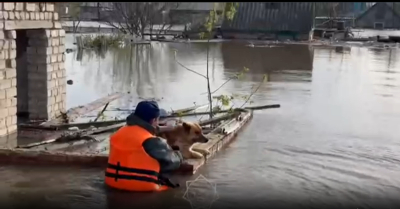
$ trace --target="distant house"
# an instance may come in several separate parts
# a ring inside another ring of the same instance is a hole
[[[240,2],[237,12],[232,20],[225,20],[221,28],[223,32],[223,36],[227,38],[235,38],[251,36],[253,38],[260,38],[260,36],[271,36],[271,38],[278,39],[281,37],[299,39],[308,39],[308,35],[312,27],[314,14],[313,10],[314,6],[314,2]]]
[[[383,2],[378,2],[375,4],[365,12],[356,18],[355,23],[356,27],[359,28],[382,29],[393,29],[400,28],[400,16],[394,9],[391,5],[393,3]]]
[[[70,20],[74,18],[78,19],[82,21],[99,21],[103,20],[103,18],[108,16],[110,12],[111,13],[115,12],[112,8],[112,3],[110,2],[62,2],[56,4],[56,10],[59,14],[60,15],[60,19],[65,20]],[[72,13],[73,7],[76,7],[79,6],[79,10],[78,8],[79,13],[79,17],[72,17]]]
[[[203,25],[205,23],[206,19],[209,15],[211,10],[215,9],[222,12],[222,8],[224,4],[212,2],[180,2],[176,8],[171,8],[168,12],[171,17],[177,17],[175,23],[176,24],[187,24],[191,26],[189,27],[195,30],[199,27]]]

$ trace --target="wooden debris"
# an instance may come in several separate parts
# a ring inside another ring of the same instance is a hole
[[[99,128],[94,128],[90,130],[87,129],[74,132],[67,132],[64,134],[58,137],[44,141],[34,143],[22,146],[17,147],[19,148],[31,148],[37,146],[43,145],[56,142],[68,142],[80,140],[84,138],[92,138],[91,135],[93,135],[111,131],[114,131],[126,124],[124,123],[119,123],[121,124],[116,124],[105,127]]]
[[[274,104],[272,105],[266,105],[260,106],[246,107],[243,109],[252,110],[260,110],[265,109],[276,108],[280,108],[280,104]]]
[[[79,106],[71,109],[67,111],[66,116],[64,115],[65,119],[69,120],[66,122],[71,122],[75,120],[77,118],[103,106],[110,102],[120,98],[126,94],[120,93],[115,93],[108,96],[94,101],[84,106]],[[63,119],[59,117],[55,119],[45,122],[40,125],[44,126],[48,126],[58,124],[63,121]]]
[[[239,111],[234,111],[234,112],[223,115],[219,117],[215,117],[211,119],[203,120],[205,121],[200,121],[199,124],[200,126],[204,126],[217,123],[222,121],[225,120],[231,119],[236,117],[237,116],[241,114],[241,112]]]
[[[72,153],[43,151],[39,151],[20,149],[0,149],[0,163],[7,164],[21,164],[44,165],[73,165],[91,167],[103,167],[107,165],[108,155],[96,155],[84,154]]]
[[[94,122],[96,122],[104,112],[107,108],[110,102],[108,102],[104,107],[100,113],[99,111],[99,113],[95,119]]]
[[[77,127],[80,129],[86,129],[92,127],[98,127],[109,126],[120,123],[124,123],[127,119],[120,119],[122,120],[102,121],[89,122],[81,123],[59,124],[50,124],[50,123],[42,125],[24,124],[20,124],[19,126],[20,128],[33,129],[57,130],[65,130],[71,127]],[[199,108],[203,106],[199,105],[201,106],[197,105],[192,107],[175,110],[169,113],[169,115],[165,117],[161,118],[161,122],[166,118],[171,118],[176,117],[176,114],[187,113],[194,110]],[[105,108],[102,109],[105,111]]]
[[[170,116],[171,117],[172,115],[172,117],[183,113],[187,113],[193,111],[202,107],[208,106],[207,105],[207,104],[205,105],[197,105],[187,108],[180,109],[171,111]]]
[[[80,129],[86,129],[92,127],[101,127],[108,126],[116,124],[125,122],[126,120],[127,119],[124,119],[120,120],[115,120],[105,121],[91,122],[81,123],[61,124],[45,126],[40,125],[22,124],[21,123],[20,128],[32,129],[36,129],[55,130],[66,130],[69,128],[73,127],[77,127]]]
[[[56,135],[52,138],[48,140],[19,147],[24,149],[0,149],[0,162],[16,163],[53,164],[70,165],[105,166],[107,162],[107,156],[99,153],[97,147],[108,149],[104,144],[104,140],[107,140],[108,135],[103,133],[114,131],[125,125],[125,120],[117,120],[113,121],[108,121],[74,124],[48,124],[40,128],[48,130],[60,130],[78,126],[77,131],[66,131],[61,135]],[[210,152],[210,156],[205,157],[207,159],[213,156],[223,147],[233,139],[236,135],[253,116],[253,110],[257,110],[271,108],[279,108],[281,105],[266,105],[262,106],[248,107],[243,109],[225,110],[216,111],[216,113],[227,113],[221,116],[199,122],[201,126],[206,126],[212,124],[219,124],[217,128],[203,130],[210,140],[207,144],[197,144],[193,150],[206,150]],[[190,159],[185,162],[179,172],[183,172],[194,173],[205,163],[205,159]],[[209,114],[208,112],[194,113],[189,113],[200,107],[198,106],[172,111],[164,120],[168,118],[188,116],[195,114]],[[35,130],[35,125],[24,125],[23,127],[29,130]],[[47,149],[47,147],[51,147],[58,150],[49,151],[37,151]],[[172,127],[166,126],[160,126],[161,132]],[[98,134],[103,137],[102,142],[94,138]],[[110,102],[106,102],[102,111],[104,112]],[[74,153],[75,148],[85,153]],[[25,148],[34,148],[38,150],[28,150]],[[63,150],[66,152],[56,151]]]
[[[50,125],[48,126],[32,125],[28,124],[22,125],[20,127],[28,130],[40,129],[39,130],[65,130],[72,127],[76,127],[82,130],[74,131],[66,131],[63,133],[58,131],[58,134],[54,134],[52,137],[45,140],[20,146],[18,148],[30,148],[56,142],[62,142],[69,143],[67,142],[77,141],[81,140],[86,141],[89,139],[93,139],[93,135],[108,132],[115,131],[121,127],[125,124],[125,118],[124,120],[106,121],[84,123],[68,124]],[[271,108],[279,108],[280,106],[279,104],[267,105],[261,106],[247,107],[243,109],[225,110],[216,111],[215,113],[224,113],[228,112],[230,113],[221,116],[199,122],[201,126],[206,126],[212,124],[217,124],[222,121],[231,119],[237,117],[241,112],[245,112],[247,108],[247,110],[257,110]],[[174,111],[168,116],[163,118],[160,122],[161,125],[164,122],[169,118],[174,118],[173,114],[184,112],[188,112],[180,115],[181,117],[206,114],[209,114],[209,112],[192,113],[189,112],[201,107],[199,106],[192,106],[194,107],[186,108]],[[104,112],[109,103],[107,103],[101,112]],[[210,130],[206,131],[210,133]]]
[[[240,109],[222,110],[218,110],[219,107],[216,107],[217,110],[213,110],[213,114],[229,113],[230,112],[241,110],[259,110],[275,108],[280,108],[280,105],[278,104],[275,104],[271,105],[267,105],[259,106],[247,107]],[[202,115],[208,115],[211,113],[207,111],[208,112],[200,112],[190,113],[180,114],[179,117],[197,116]],[[169,118],[170,117],[176,117],[175,115],[166,116]]]
[[[191,159],[187,161],[186,165],[182,166],[181,172],[187,172],[193,174],[203,165],[205,164],[206,160],[214,156],[220,149],[224,147],[233,140],[239,131],[249,122],[253,115],[252,111],[248,111],[240,114],[240,117],[236,117],[236,118],[225,123],[217,128],[218,129],[226,130],[230,128],[226,126],[233,126],[229,132],[221,133],[216,132],[212,132],[206,135],[210,140],[208,143],[202,144],[196,144],[193,150],[198,150],[198,149],[210,151],[210,155],[205,158],[207,159]]]
[[[106,121],[94,122],[83,123],[67,124],[63,124],[47,126],[45,127],[34,125],[25,124],[21,125],[21,127],[26,128],[31,128],[55,130],[61,130],[76,126],[77,127],[81,129],[83,129],[88,128],[92,126],[96,127],[109,126],[114,124],[121,123],[125,122],[125,119],[121,120]],[[178,117],[177,112],[182,112],[182,110],[191,111],[192,111],[196,108],[192,107],[190,108],[186,108],[181,110],[177,110],[173,113],[167,116],[162,118],[161,121],[163,121],[163,119],[181,117],[195,116],[202,115],[207,115],[210,113],[208,112],[184,113],[180,113]],[[278,108],[281,106],[278,104],[274,104],[272,105],[267,105],[250,107],[246,107],[243,109],[248,110],[258,110],[274,108]],[[216,114],[231,112],[240,109],[237,109],[233,110],[223,110],[212,112]],[[211,123],[209,122],[204,121],[200,123],[207,125]],[[217,119],[215,119],[211,121],[217,121],[218,123]]]
[[[20,148],[28,149],[30,148],[57,142],[62,142],[69,143],[75,141],[83,140],[86,141],[89,139],[93,139],[93,135],[101,134],[102,133],[115,131],[125,125],[125,122],[121,123],[115,124],[112,125],[99,128],[94,128],[90,130],[86,129],[74,132],[65,132],[65,133],[44,141],[37,142],[24,145],[17,147]],[[172,128],[168,126],[160,126],[160,131],[162,132]],[[205,130],[206,132],[210,132],[212,130]]]
[[[105,169],[108,162],[108,158],[107,154],[98,154],[76,153],[65,152],[47,151],[28,150],[22,149],[0,149],[0,164],[5,165],[29,165],[56,166],[68,166],[91,167],[95,167]],[[185,162],[177,173],[183,173],[191,172],[193,165],[189,162]]]
[[[58,165],[71,165],[93,167],[100,167],[105,168],[107,161],[107,155],[98,153],[86,153],[88,152],[80,153],[69,152],[51,151],[42,151],[22,149],[0,149],[0,163],[11,164]],[[224,123],[216,129],[224,131],[212,131],[207,135],[211,140],[205,144],[199,144],[195,146],[194,150],[203,149],[207,150],[211,153],[206,159],[208,159],[213,156],[228,143],[231,142],[236,135],[252,117],[252,111],[240,112],[240,115]],[[178,172],[189,173],[193,174],[205,163],[205,159],[190,159],[186,161]],[[103,127],[105,128],[95,130],[90,133],[99,133],[110,127]],[[93,144],[99,143],[101,142],[93,142]],[[88,147],[92,145],[84,145]],[[89,135],[89,132],[85,133]]]

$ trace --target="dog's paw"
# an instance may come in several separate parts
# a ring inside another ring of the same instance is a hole
[[[201,159],[205,157],[200,153],[198,152],[192,152],[192,157],[196,159]]]
[[[204,156],[209,156],[211,154],[208,150],[204,150],[202,151]]]
[[[211,155],[212,154],[208,151],[206,150],[202,150],[204,151],[202,152],[204,160],[207,161],[208,159]]]

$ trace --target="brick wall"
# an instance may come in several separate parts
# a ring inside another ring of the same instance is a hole
[[[29,30],[27,34],[29,38],[29,45],[27,49],[28,70],[28,88],[30,91],[28,94],[28,104],[30,116],[31,119],[45,119],[54,118],[61,111],[65,111],[66,79],[65,69],[64,65],[65,57],[64,51],[65,31],[61,29],[57,29],[53,30]]]
[[[54,11],[54,3],[49,3],[39,2],[35,3],[21,2],[4,2],[0,4],[0,137],[17,131],[17,107],[29,111],[29,119],[49,119],[53,118],[62,111],[65,111],[66,78],[64,65],[65,57],[65,31],[61,28],[61,24],[58,20],[58,13]],[[22,40],[19,34],[24,34],[27,44],[24,52],[17,52],[17,45],[21,45]]]

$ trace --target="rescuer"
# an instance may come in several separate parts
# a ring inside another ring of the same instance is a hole
[[[180,167],[183,160],[181,153],[171,148],[164,139],[159,138],[155,136],[157,126],[160,115],[160,109],[156,101],[140,101],[137,106],[134,113],[128,116],[126,121],[126,125],[120,129],[110,137],[110,148],[108,161],[108,165],[105,176],[105,183],[112,188],[131,191],[162,191],[171,188],[179,187],[163,175],[176,170]]]

